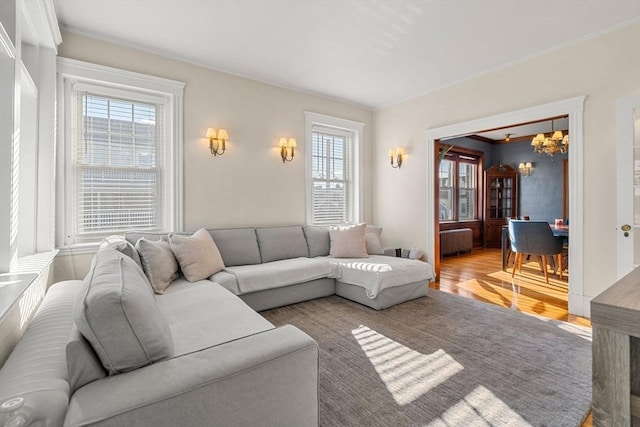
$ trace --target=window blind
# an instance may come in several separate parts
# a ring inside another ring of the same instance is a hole
[[[353,182],[352,178],[353,168],[352,135],[347,132],[342,132],[328,128],[314,127],[312,131],[312,219],[314,225],[335,225],[353,220]]]
[[[135,229],[153,230],[164,228],[163,213],[163,172],[164,122],[163,105],[103,95],[77,89],[75,93],[75,112],[71,122],[74,148],[72,152],[74,156],[75,177],[74,212],[74,243],[92,240],[104,235]]]

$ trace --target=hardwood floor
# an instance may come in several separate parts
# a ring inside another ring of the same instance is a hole
[[[529,261],[523,260],[522,272],[517,271],[512,281],[510,265],[506,272],[502,270],[500,249],[491,249],[475,248],[472,253],[446,257],[441,260],[440,281],[431,284],[432,288],[491,303],[526,313],[564,321],[583,326],[591,327],[590,319],[568,314],[568,277],[564,276],[563,281],[556,275],[550,273],[548,285],[545,281],[544,275],[537,260],[532,257]],[[581,427],[592,427],[592,417],[590,413]]]

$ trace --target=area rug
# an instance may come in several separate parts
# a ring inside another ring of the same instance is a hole
[[[260,313],[275,325],[292,324],[305,331],[317,341],[320,347],[319,386],[319,414],[321,426],[551,426],[568,427],[581,425],[589,410],[591,399],[591,329],[529,315],[501,307],[430,289],[429,296],[398,305],[382,311],[376,311],[337,296],[333,296],[266,311]]]

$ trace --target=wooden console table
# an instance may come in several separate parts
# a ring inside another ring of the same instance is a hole
[[[640,268],[637,268],[596,297],[591,302],[591,320],[593,328],[593,404],[593,426],[631,426],[633,420],[638,426],[640,421]]]

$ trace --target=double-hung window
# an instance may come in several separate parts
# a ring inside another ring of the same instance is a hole
[[[439,206],[439,221],[472,221],[478,219],[479,194],[478,179],[480,156],[451,150],[446,155],[440,162],[439,169],[439,191],[440,195]]]
[[[73,216],[74,234],[77,240],[85,240],[97,236],[138,229],[145,230],[162,230],[166,228],[163,207],[163,192],[164,166],[163,151],[165,134],[164,117],[164,104],[161,99],[154,100],[137,97],[126,93],[122,98],[103,94],[109,92],[78,86],[74,90],[74,104],[72,108],[72,153],[75,165],[74,172]]]
[[[307,161],[307,223],[315,225],[334,225],[349,222],[359,222],[362,217],[361,201],[362,193],[361,189],[360,142],[363,127],[361,123],[321,115],[313,113],[306,113],[308,150]]]
[[[181,142],[175,128],[181,128],[181,117],[175,116],[182,108],[175,103],[181,100],[182,87],[170,93],[133,86],[124,86],[112,81],[98,81],[68,76],[63,79],[64,91],[64,144],[65,148],[64,189],[64,245],[95,242],[106,236],[132,230],[157,231],[179,230],[181,226],[181,172],[179,163],[181,159]],[[64,63],[63,67],[74,68],[75,63]],[[136,74],[134,82],[146,79]]]

